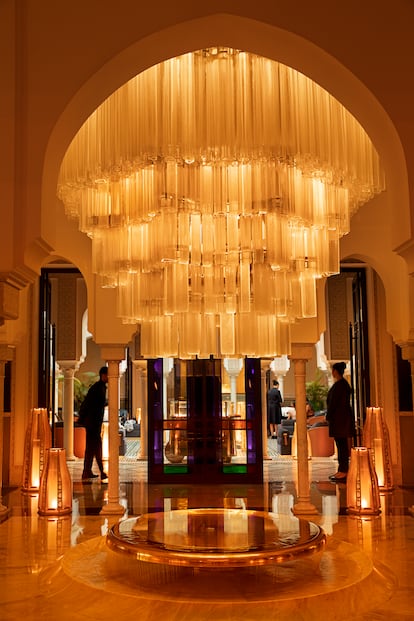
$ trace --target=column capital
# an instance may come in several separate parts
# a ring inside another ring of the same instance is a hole
[[[312,358],[314,351],[315,343],[292,343],[291,348],[291,352],[289,356],[288,356],[290,360],[304,360],[306,361]]]
[[[290,361],[288,355],[281,355],[283,356],[278,356],[272,359],[270,363],[270,368],[273,374],[278,377],[284,377],[290,369]]]
[[[6,344],[0,344],[0,360],[3,361],[9,361],[13,360],[14,356],[14,350],[15,348]]]
[[[266,372],[271,369],[270,368],[271,359],[261,359],[260,362],[261,372]]]
[[[69,371],[73,371],[74,372],[78,370],[80,365],[80,362],[76,360],[57,360],[57,363],[62,371],[63,372]]]
[[[403,360],[414,361],[414,341],[410,340],[402,343],[398,343],[401,349],[402,356]]]
[[[143,360],[133,360],[131,361],[134,368],[136,368],[138,371],[145,372],[147,371],[147,360],[145,359],[141,359]]]
[[[125,359],[126,355],[126,345],[114,344],[111,345],[107,344],[104,345],[100,345],[101,356],[103,360],[110,361],[120,361]]]
[[[4,323],[4,320],[13,320],[18,319],[19,315],[19,290],[15,287],[4,281],[0,281],[0,314],[1,322]]]

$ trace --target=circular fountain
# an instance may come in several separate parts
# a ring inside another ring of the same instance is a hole
[[[280,528],[280,521],[275,514],[255,510],[201,508],[195,509],[150,513],[115,524],[110,530],[107,536],[107,544],[113,551],[132,556],[139,562],[158,564],[169,566],[201,568],[224,568],[260,566],[286,562],[312,555],[319,562],[318,552],[322,552],[326,538],[321,528],[314,523],[288,516],[283,522],[283,529]]]
[[[67,551],[61,561],[61,569],[52,580],[46,575],[49,601],[52,595],[58,601],[64,588],[70,590],[73,618],[84,618],[85,606],[96,606],[101,621],[129,621],[132,611],[138,611],[143,618],[178,618],[225,621],[236,618],[285,621],[295,618],[317,621],[322,617],[327,620],[343,621],[371,609],[388,598],[394,587],[394,578],[383,568],[376,567],[363,551],[354,546],[326,535],[318,525],[291,515],[279,515],[261,511],[238,509],[201,508],[150,513],[120,521],[111,527],[106,536],[88,540]]]

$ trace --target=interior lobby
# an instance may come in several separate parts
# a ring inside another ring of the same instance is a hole
[[[414,205],[414,83],[414,5],[406,0],[337,6],[327,3],[212,0],[206,6],[188,1],[143,6],[133,0],[0,1],[0,136],[1,231],[0,235],[0,618],[77,620],[139,617],[143,619],[237,619],[401,621],[414,617],[414,519]],[[332,386],[331,364],[346,361],[356,428],[353,446],[370,453],[382,443],[386,483],[370,470],[377,506],[361,509],[361,487],[330,480],[338,468],[337,453],[310,445],[306,405],[310,383]],[[101,365],[108,365],[105,465],[109,481],[82,482],[83,451],[75,418],[81,379],[95,379]],[[43,408],[51,427],[53,447],[62,448],[70,483],[70,506],[57,515],[41,509],[41,493],[27,482],[28,453],[32,464],[38,445],[26,439],[38,408]],[[295,431],[289,451],[268,434],[266,395],[273,379],[279,380],[286,409],[296,414]],[[381,416],[381,431],[368,446],[368,410]],[[231,67],[221,75],[216,62]],[[127,432],[140,424],[139,436]]]

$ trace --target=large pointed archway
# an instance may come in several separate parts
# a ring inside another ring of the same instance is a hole
[[[341,101],[363,125],[376,146],[385,169],[387,193],[375,200],[375,217],[370,218],[372,226],[386,214],[389,255],[396,260],[391,249],[406,242],[410,232],[407,177],[404,158],[398,136],[385,112],[364,85],[347,69],[323,50],[295,34],[257,21],[229,15],[217,14],[179,24],[136,42],[111,59],[77,92],[60,117],[51,134],[45,158],[42,198],[42,220],[45,224],[45,235],[52,221],[62,222],[63,211],[56,198],[57,177],[61,160],[69,143],[83,122],[99,104],[117,88],[134,75],[156,63],[189,50],[210,46],[222,41],[233,46],[251,51],[292,66],[319,83]],[[88,287],[92,318],[94,316],[95,296],[92,273],[88,270],[90,263],[87,255],[90,249],[78,232],[64,225],[61,235],[52,240],[56,251],[71,256],[74,263],[82,265]],[[372,213],[368,204],[364,213]],[[391,325],[400,323],[391,317]],[[402,260],[398,267],[405,269]]]

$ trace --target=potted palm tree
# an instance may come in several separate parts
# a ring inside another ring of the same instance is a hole
[[[318,369],[314,380],[306,383],[306,396],[314,412],[319,411],[326,409],[326,400],[327,394],[329,389],[326,382],[326,379]]]

